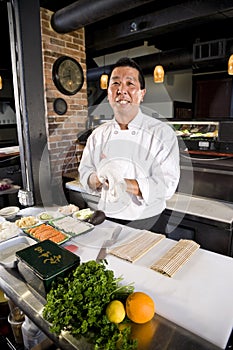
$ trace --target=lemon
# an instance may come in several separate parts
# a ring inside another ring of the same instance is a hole
[[[126,315],[124,306],[122,302],[118,300],[113,300],[107,305],[106,312],[107,317],[110,322],[115,323],[117,324],[122,322],[124,320],[125,316]]]

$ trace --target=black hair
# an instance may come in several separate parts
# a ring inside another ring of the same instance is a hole
[[[139,78],[140,88],[143,89],[145,88],[145,80],[142,69],[141,68],[133,59],[126,57],[122,57],[113,65],[111,73],[112,75],[112,72],[115,68],[120,67],[130,67],[134,68],[138,71],[139,75]]]

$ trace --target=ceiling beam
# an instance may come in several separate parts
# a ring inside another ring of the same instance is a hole
[[[133,46],[133,43],[142,41],[144,40],[154,42],[156,41],[156,36],[171,33],[175,30],[177,31],[187,30],[195,25],[196,26],[201,25],[207,22],[209,23],[223,20],[233,17],[233,4],[231,0],[221,1],[216,0],[212,1],[200,1],[190,0],[177,5],[138,16],[133,19],[120,21],[116,24],[112,24],[109,22],[108,27],[100,26],[88,26],[86,29],[86,43],[87,53],[96,58],[103,49],[111,51],[115,47],[123,47],[128,44]]]
[[[59,33],[67,33],[81,28],[109,17],[129,10],[134,9],[139,6],[147,4],[154,0],[135,0],[131,1],[121,0],[97,0],[93,1],[79,0],[61,9],[54,13],[51,19],[51,24],[54,30]]]

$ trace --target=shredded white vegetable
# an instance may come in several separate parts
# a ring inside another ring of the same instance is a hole
[[[0,241],[2,241],[10,238],[15,236],[19,233],[19,229],[16,224],[8,221],[5,221],[0,223]]]

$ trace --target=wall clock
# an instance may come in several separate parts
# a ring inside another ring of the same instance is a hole
[[[56,98],[53,103],[53,107],[55,112],[59,115],[64,115],[66,113],[67,109],[67,104],[65,100],[61,98]]]
[[[52,75],[53,81],[58,90],[62,93],[66,95],[73,95],[77,93],[82,87],[84,82],[84,76],[82,68],[80,64],[74,59],[70,57],[66,56],[61,56],[55,61],[53,66]]]

